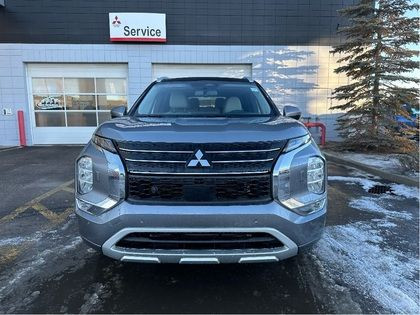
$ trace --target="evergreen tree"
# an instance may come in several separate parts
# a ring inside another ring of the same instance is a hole
[[[340,14],[348,18],[349,24],[338,31],[344,35],[344,42],[333,48],[332,53],[340,53],[339,67],[335,69],[335,73],[345,73],[350,79],[350,83],[335,89],[332,96],[340,102],[331,109],[339,109],[346,112],[338,118],[338,130],[349,149],[375,149],[384,151],[399,150],[412,150],[415,146],[415,142],[408,140],[407,134],[417,131],[407,129],[401,130],[395,120],[396,115],[408,116],[402,105],[407,103],[417,107],[419,78],[413,77],[412,71],[418,67],[418,62],[413,59],[418,55],[418,51],[410,49],[407,45],[419,42],[419,17],[407,17],[407,11],[419,10],[419,5],[409,0],[379,0],[375,2],[371,0],[360,0],[357,4],[340,10]]]

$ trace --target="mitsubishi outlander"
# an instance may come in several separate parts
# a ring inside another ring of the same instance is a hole
[[[320,239],[324,227],[327,205],[326,176],[326,161],[305,126],[299,122],[300,112],[295,106],[284,106],[281,113],[264,89],[256,82],[247,79],[213,78],[181,78],[177,79],[159,79],[148,86],[128,112],[125,107],[116,107],[110,112],[113,119],[100,125],[76,160],[75,181],[76,212],[82,239],[105,255],[122,261],[156,263],[207,264],[231,263],[274,262],[291,257]]]

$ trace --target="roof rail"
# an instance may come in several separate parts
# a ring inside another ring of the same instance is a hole
[[[252,83],[253,82],[255,82],[253,80],[245,76],[241,79],[243,79],[246,80]]]
[[[156,79],[156,82],[160,82],[164,80],[169,79],[168,77],[160,77]]]

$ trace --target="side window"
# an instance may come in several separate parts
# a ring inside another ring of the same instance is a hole
[[[36,127],[56,127],[89,126],[94,127],[106,120],[110,119],[110,111],[113,107],[123,105],[127,106],[127,90],[125,78],[74,78],[60,77],[40,78],[32,77],[32,98],[35,115]]]

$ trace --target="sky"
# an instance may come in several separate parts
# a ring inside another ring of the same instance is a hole
[[[411,11],[406,14],[410,17],[420,16],[419,15],[419,11]],[[411,49],[413,49],[419,51],[420,49],[420,45],[418,44],[412,44],[407,46]],[[420,79],[420,71],[419,67],[413,72],[415,76],[416,77]],[[420,61],[420,57],[418,56],[414,59],[417,60],[419,63]]]

